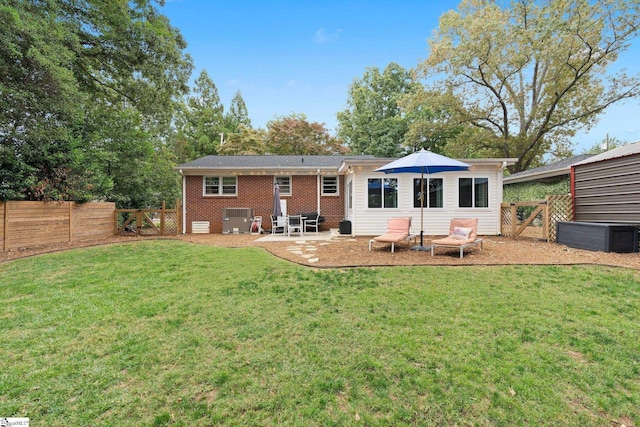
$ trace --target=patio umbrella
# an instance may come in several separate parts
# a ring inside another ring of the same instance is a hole
[[[466,171],[471,166],[463,162],[422,149],[421,150],[408,155],[381,167],[375,170],[386,174],[395,173],[421,173],[421,179],[420,202],[421,215],[420,245],[412,248],[414,250],[426,250],[430,248],[423,246],[424,212],[425,189],[424,188],[424,175],[454,171]]]
[[[274,190],[273,211],[273,216],[276,218],[282,216],[282,211],[280,199],[280,193],[279,186],[276,182],[276,184],[274,184]]]

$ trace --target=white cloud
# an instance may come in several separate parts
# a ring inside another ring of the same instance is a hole
[[[332,42],[338,40],[342,32],[341,28],[336,30],[331,33],[327,33],[326,28],[319,28],[315,33],[313,39],[314,43],[327,43]]]

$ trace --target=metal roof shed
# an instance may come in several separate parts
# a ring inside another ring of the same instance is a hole
[[[609,223],[640,224],[640,140],[589,158],[572,166],[571,171],[571,192],[573,196],[574,216],[574,221]]]

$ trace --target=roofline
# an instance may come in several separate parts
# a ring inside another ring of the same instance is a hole
[[[332,166],[306,166],[302,167],[298,166],[256,167],[245,166],[233,167],[221,167],[199,166],[183,167],[177,166],[172,168],[184,176],[194,176],[212,174],[247,175],[287,175],[293,173],[305,175],[328,175],[343,174],[352,168],[373,168],[382,166],[398,159],[396,158],[357,158],[346,156],[338,167]],[[475,158],[471,159],[460,159],[460,160],[473,166],[495,165],[499,169],[516,163],[517,158]]]
[[[539,179],[549,178],[564,175],[569,175],[571,170],[571,166],[570,166],[559,169],[555,169],[553,170],[527,174],[523,176],[518,176],[514,177],[510,176],[506,176],[502,179],[504,184],[512,184],[531,181]]]
[[[246,167],[241,167],[174,167],[173,169],[177,171],[182,175],[187,176],[195,176],[211,174],[246,175],[287,175],[294,172],[301,175],[338,174],[338,168],[334,166],[329,167],[325,166],[307,167],[286,167],[282,166],[274,167]]]
[[[345,159],[339,169],[339,173],[345,173],[351,167],[358,167],[362,168],[367,167],[379,167],[398,159],[399,158],[376,158],[374,159],[356,159],[353,161],[350,159]],[[471,159],[456,159],[473,166],[475,165],[480,166],[490,166],[494,165],[499,169],[516,163],[518,159],[516,158],[473,158]]]

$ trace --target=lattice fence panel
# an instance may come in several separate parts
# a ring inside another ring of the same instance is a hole
[[[501,207],[501,234],[504,236],[511,236],[513,228],[513,221],[517,220],[516,218],[512,218],[511,207],[509,204],[503,204]]]
[[[178,212],[165,212],[164,215],[165,222],[164,223],[164,235],[177,235],[179,231],[178,228],[179,223],[178,218]]]
[[[548,241],[553,242],[557,241],[557,223],[560,222],[573,220],[573,204],[571,195],[550,195],[546,197],[549,211],[548,237]]]

